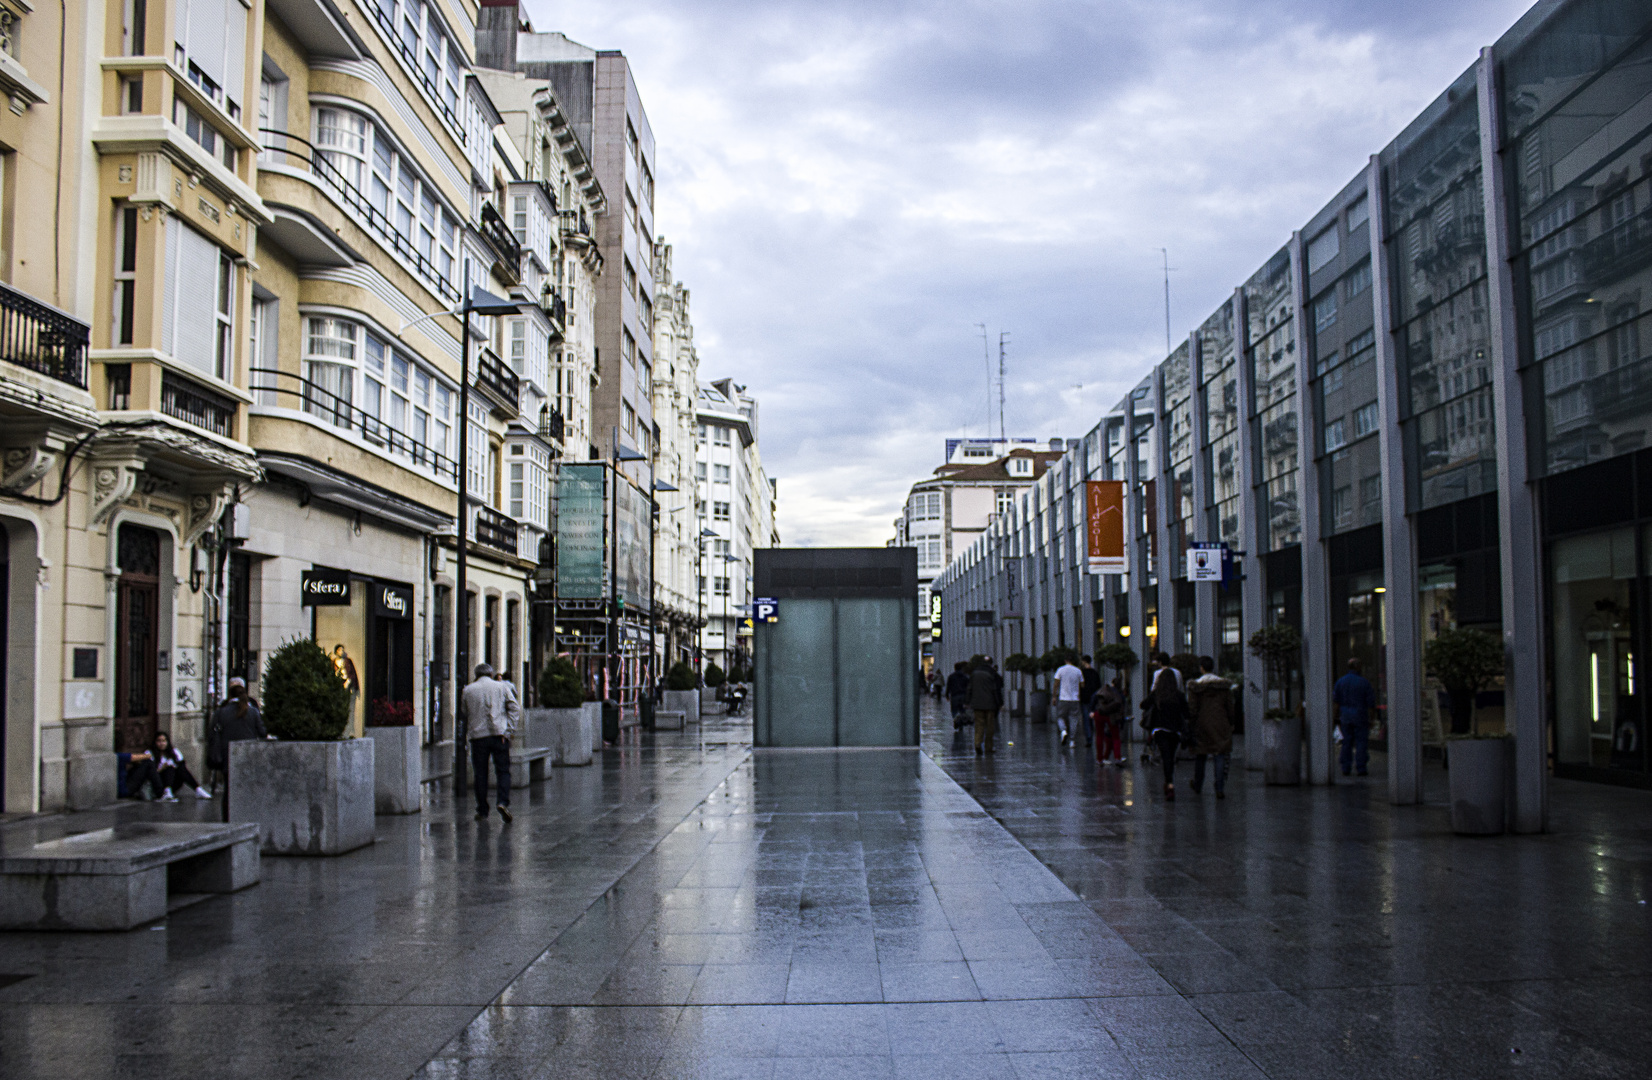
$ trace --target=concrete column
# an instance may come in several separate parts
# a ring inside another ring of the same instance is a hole
[[[1246,508],[1240,515],[1242,553],[1238,559],[1242,575],[1242,637],[1246,639],[1265,624],[1266,584],[1260,554],[1260,514],[1267,501],[1256,494],[1260,476],[1255,418],[1254,371],[1245,298],[1242,288],[1234,290],[1233,302],[1240,403],[1240,422],[1238,435],[1242,499]],[[1265,674],[1262,663],[1242,643],[1244,684],[1242,697],[1246,735],[1245,768],[1259,772],[1263,766],[1260,737],[1262,718],[1265,707]]]
[[[1194,519],[1192,523],[1192,540],[1207,543],[1215,538],[1210,523],[1209,505],[1213,483],[1206,440],[1207,422],[1207,408],[1201,380],[1204,359],[1201,354],[1199,335],[1195,333],[1189,337],[1189,374],[1192,393],[1190,413],[1193,430],[1193,487]],[[1217,618],[1217,592],[1220,584],[1209,583],[1195,585],[1195,609],[1194,650],[1201,655],[1216,657],[1219,645],[1219,628]]]
[[[1331,727],[1331,659],[1332,637],[1329,601],[1330,584],[1326,554],[1321,538],[1322,524],[1319,478],[1315,458],[1320,421],[1318,405],[1311,392],[1313,365],[1310,357],[1306,259],[1302,234],[1297,230],[1291,240],[1293,318],[1297,342],[1296,359],[1299,491],[1299,512],[1301,524],[1303,666],[1306,741],[1308,748],[1308,783],[1332,784],[1334,744]]]
[[[1416,557],[1411,522],[1406,512],[1406,483],[1402,434],[1400,429],[1401,389],[1392,334],[1395,326],[1392,291],[1392,270],[1383,237],[1386,210],[1379,157],[1370,157],[1367,175],[1373,269],[1373,298],[1376,326],[1375,342],[1378,373],[1379,446],[1383,492],[1382,523],[1386,599],[1387,735],[1390,802],[1406,806],[1421,801],[1420,665]]]
[[[1174,582],[1174,565],[1178,554],[1171,550],[1171,532],[1169,528],[1171,513],[1173,477],[1169,461],[1168,407],[1162,365],[1153,371],[1152,393],[1154,416],[1151,459],[1155,480],[1157,564],[1158,649],[1171,654],[1179,652],[1176,641],[1176,592]]]
[[[1144,589],[1147,578],[1146,564],[1148,552],[1136,531],[1144,515],[1141,467],[1135,444],[1135,432],[1138,401],[1133,387],[1126,399],[1125,424],[1126,468],[1126,509],[1128,514],[1126,541],[1129,570],[1126,584],[1131,635],[1127,642],[1139,658],[1137,675],[1148,666],[1149,660],[1146,649]]]
[[[1508,189],[1502,152],[1502,120],[1493,49],[1482,49],[1477,74],[1486,230],[1495,443],[1498,467],[1498,508],[1507,717],[1516,736],[1512,826],[1516,832],[1533,833],[1547,829],[1548,800],[1543,589],[1540,528],[1528,453],[1528,407],[1519,370]]]

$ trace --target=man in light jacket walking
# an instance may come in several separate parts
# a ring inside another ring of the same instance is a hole
[[[1054,712],[1059,728],[1061,746],[1073,742],[1073,731],[1079,724],[1082,712],[1082,693],[1084,678],[1083,671],[1068,659],[1054,673],[1054,681],[1057,692]]]
[[[475,666],[476,680],[464,689],[462,700],[470,743],[478,821],[488,819],[488,767],[491,760],[497,780],[497,808],[503,820],[510,824],[510,738],[521,723],[522,713],[513,685],[496,678],[492,667],[486,663]]]

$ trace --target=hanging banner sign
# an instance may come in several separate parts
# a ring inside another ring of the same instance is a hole
[[[1189,582],[1221,582],[1224,576],[1223,571],[1224,566],[1223,543],[1197,542],[1186,551],[1186,577]]]
[[[370,591],[372,598],[373,613],[377,616],[402,620],[411,620],[413,616],[413,590],[408,587],[375,582],[371,586]]]
[[[931,634],[932,640],[940,640],[942,629],[942,594],[931,592],[930,612]]]
[[[779,604],[776,598],[755,598],[753,605],[754,617],[757,622],[773,624],[779,622]]]
[[[995,612],[990,610],[969,610],[965,612],[965,621],[964,625],[968,628],[990,628],[995,626]]]
[[[1087,481],[1087,561],[1089,574],[1122,574],[1128,571],[1125,543],[1125,485],[1123,481]]]
[[[350,571],[324,568],[316,568],[301,572],[301,606],[349,606],[351,602]]]
[[[557,588],[560,599],[603,599],[608,593],[606,550],[605,465],[601,463],[562,464],[556,486]]]

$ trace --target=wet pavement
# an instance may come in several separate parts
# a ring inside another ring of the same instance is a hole
[[[701,732],[645,734],[592,768],[560,770],[515,803],[516,824],[479,823],[443,792],[412,818],[379,817],[377,844],[339,859],[264,859],[262,885],[176,911],[161,924],[124,934],[0,934],[0,1076],[499,1077],[1318,1077],[1645,1076],[1651,1048],[1652,794],[1556,781],[1554,832],[1540,837],[1454,838],[1443,805],[1390,809],[1379,779],[1328,789],[1267,789],[1237,762],[1223,803],[1185,790],[1167,807],[1143,767],[1108,769],[1056,747],[1049,727],[1009,721],[999,754],[979,759],[927,705],[924,751],[749,751],[740,721],[714,720]],[[124,808],[0,826],[4,846],[138,816],[204,817],[211,805]]]

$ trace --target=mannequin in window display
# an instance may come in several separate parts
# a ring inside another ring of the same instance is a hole
[[[336,673],[350,692],[350,717],[354,717],[360,686],[357,672],[344,644],[340,643],[335,645],[333,663]]]

